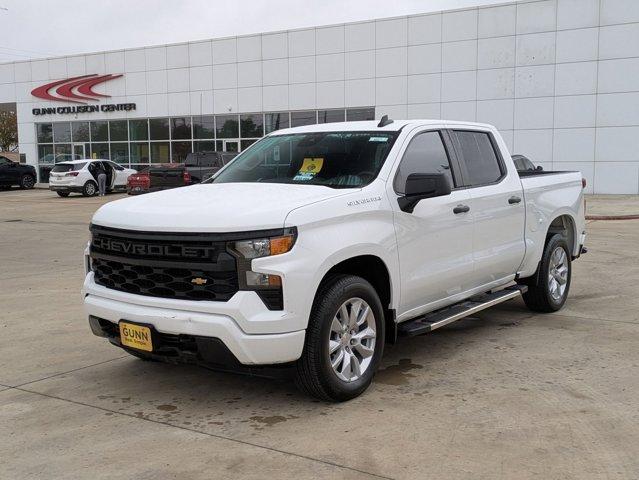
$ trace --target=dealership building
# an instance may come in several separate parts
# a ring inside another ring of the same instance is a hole
[[[523,154],[546,169],[582,171],[590,193],[639,193],[639,0],[537,0],[260,34],[0,64],[0,108],[16,108],[20,151],[27,163],[35,165],[44,183],[53,164],[64,159],[86,157],[105,158],[137,168],[148,163],[182,162],[188,152],[210,150],[241,151],[267,133],[291,126],[378,118],[387,113],[392,118],[436,118],[485,122],[497,125],[512,153]]]

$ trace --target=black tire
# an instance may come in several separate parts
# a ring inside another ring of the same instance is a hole
[[[98,188],[96,183],[90,180],[84,184],[82,191],[82,195],[86,197],[93,196],[97,194],[98,192]]]
[[[70,192],[60,191],[55,192],[61,197],[67,198],[70,194]]]
[[[35,185],[35,179],[33,175],[29,174],[24,174],[21,178],[20,184],[20,188],[23,189],[33,189]]]
[[[385,329],[384,312],[378,294],[370,283],[361,277],[346,275],[340,275],[331,278],[323,283],[319,289],[311,311],[302,356],[296,363],[295,378],[298,388],[310,395],[325,401],[339,402],[349,400],[360,395],[370,384],[382,358],[384,347]],[[374,315],[376,331],[373,353],[370,363],[363,373],[355,380],[348,382],[339,378],[331,366],[328,350],[332,322],[342,304],[353,298],[363,299],[369,305]]]
[[[520,282],[528,286],[528,291],[522,296],[527,307],[533,311],[545,313],[555,312],[561,309],[565,303],[570,289],[572,268],[571,265],[571,251],[564,236],[560,234],[554,234],[547,240],[542,257],[537,270],[533,276]],[[565,278],[565,289],[558,299],[551,294],[551,282],[549,277],[552,266],[551,261],[552,255],[559,248],[564,250],[567,272]]]

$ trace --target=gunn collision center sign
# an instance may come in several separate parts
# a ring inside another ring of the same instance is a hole
[[[92,91],[94,87],[108,81],[122,77],[122,74],[108,74],[104,75],[90,74],[48,83],[32,90],[31,95],[46,100],[79,104],[72,106],[50,107],[32,108],[33,115],[68,114],[119,111],[130,111],[136,109],[136,103],[130,103],[93,105],[86,104],[90,101],[98,101],[102,98],[109,98],[110,96]]]

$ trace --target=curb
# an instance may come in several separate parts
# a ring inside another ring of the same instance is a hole
[[[636,215],[586,215],[585,219],[588,220],[639,220],[639,214]]]

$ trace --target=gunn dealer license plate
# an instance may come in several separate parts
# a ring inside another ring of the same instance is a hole
[[[151,332],[150,328],[143,326],[120,321],[119,326],[121,344],[124,346],[137,349],[151,352],[153,350]]]

